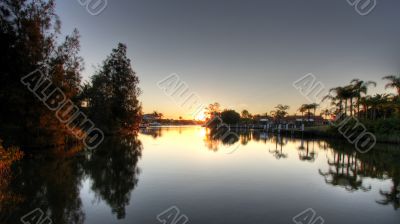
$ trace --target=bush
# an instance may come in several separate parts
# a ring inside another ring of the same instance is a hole
[[[12,147],[5,149],[2,144],[2,140],[0,138],[0,176],[9,170],[9,169],[13,163],[14,162],[19,160],[23,158],[24,153],[17,148],[13,147]]]
[[[240,121],[240,114],[236,112],[233,110],[226,110],[221,113],[221,119],[222,119],[224,123],[231,125],[238,124]]]

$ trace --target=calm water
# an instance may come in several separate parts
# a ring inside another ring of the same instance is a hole
[[[2,202],[0,206],[2,223],[20,223],[19,218],[36,208],[43,209],[55,224],[72,223],[107,224],[114,223],[158,224],[156,216],[172,206],[177,206],[182,214],[189,218],[189,223],[218,223],[241,224],[294,223],[291,218],[310,207],[328,223],[400,223],[400,147],[393,145],[379,145],[368,155],[354,153],[351,146],[339,141],[293,138],[286,136],[277,137],[258,132],[242,133],[240,141],[231,146],[225,145],[216,140],[211,140],[204,128],[196,127],[155,129],[142,131],[137,139],[133,138],[108,139],[93,153],[77,153],[78,148],[67,151],[60,149],[34,156],[28,156],[13,167],[13,176],[3,181],[0,187]]]

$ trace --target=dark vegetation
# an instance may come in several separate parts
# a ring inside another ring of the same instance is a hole
[[[56,118],[55,113],[43,105],[21,82],[21,78],[39,69],[54,85],[61,89],[65,96],[75,104],[107,134],[114,134],[127,131],[134,132],[138,127],[141,111],[141,107],[137,98],[140,93],[138,86],[139,81],[126,55],[127,47],[123,44],[119,44],[106,59],[97,73],[92,76],[90,83],[82,84],[83,59],[79,55],[80,48],[79,33],[76,29],[72,34],[66,36],[60,44],[57,40],[61,39],[60,29],[61,23],[55,13],[55,1],[32,0],[3,0],[0,5],[0,47],[1,51],[0,60],[0,119],[0,136],[6,145],[31,146],[39,147],[69,144],[77,141],[75,135],[62,123]],[[85,103],[86,107],[81,106]]]

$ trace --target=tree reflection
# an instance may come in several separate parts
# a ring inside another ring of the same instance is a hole
[[[22,197],[22,199],[14,209],[7,219],[9,223],[18,223],[20,218],[28,212],[38,207],[47,213],[54,223],[72,223],[77,224],[84,223],[85,217],[82,207],[82,202],[79,195],[81,181],[83,176],[82,161],[83,158],[79,156],[70,156],[70,151],[66,151],[62,148],[58,148],[49,153],[32,156],[28,155],[13,171],[15,175],[10,185],[10,189]],[[76,146],[71,149],[73,151],[78,151],[82,146]]]
[[[340,186],[344,188],[349,191],[355,191],[360,190],[367,191],[371,190],[371,186],[367,187],[363,185],[363,179],[358,173],[359,169],[361,169],[355,153],[346,153],[335,151],[334,154],[334,161],[327,160],[330,167],[328,171],[326,172],[319,171],[320,174],[325,177],[325,182],[334,186]]]
[[[142,151],[142,147],[141,143],[136,136],[123,136],[125,137],[112,138],[106,139],[98,149],[88,156],[84,166],[86,172],[92,180],[92,184],[91,188],[98,198],[103,200],[111,207],[112,213],[116,215],[118,219],[122,219],[126,216],[125,208],[129,203],[132,190],[137,186],[140,170],[137,166],[137,162],[141,156]]]
[[[125,218],[125,208],[129,203],[131,194],[138,182],[139,169],[137,163],[142,153],[142,145],[135,135],[106,139],[99,148],[89,153],[84,153],[80,144],[69,149],[59,148],[44,152],[38,152],[26,155],[24,159],[16,165],[12,171],[14,175],[12,179],[7,181],[7,185],[2,184],[1,191],[7,192],[11,195],[19,195],[14,199],[7,199],[8,203],[1,203],[1,218],[0,223],[19,223],[22,216],[37,208],[42,209],[55,224],[80,224],[85,222],[85,215],[80,195],[81,185],[84,180],[89,177],[92,189],[99,200],[104,200],[118,219]]]
[[[267,132],[254,131],[252,134],[252,140],[256,142],[260,142],[267,143],[267,142],[269,139],[269,133]]]
[[[241,133],[229,134],[227,134],[226,130],[219,129],[216,131],[211,130],[213,129],[206,129],[206,133],[203,140],[204,140],[205,146],[210,150],[216,152],[219,150],[219,146],[230,146],[235,144],[240,140],[243,144],[247,144],[246,140],[242,139],[245,138],[252,138],[248,136],[243,138]]]
[[[333,139],[318,140],[305,138],[288,138],[281,135],[275,135],[266,132],[243,130],[235,130],[239,136],[241,144],[244,145],[251,141],[259,142],[268,145],[274,146],[274,150],[268,150],[277,160],[289,158],[285,150],[285,145],[290,141],[295,144],[297,144],[298,158],[301,161],[315,162],[318,156],[318,152],[325,151],[327,155],[328,170],[318,169],[319,174],[324,177],[325,183],[337,187],[341,187],[350,192],[360,191],[364,192],[371,191],[371,186],[365,184],[363,179],[368,178],[383,180],[391,179],[394,183],[390,189],[380,189],[381,198],[376,202],[383,205],[392,205],[395,209],[399,209],[400,199],[400,165],[398,162],[400,158],[400,153],[397,146],[385,145],[377,145],[375,149],[366,154],[358,153],[354,148],[354,146],[344,141]],[[210,150],[217,151],[219,146],[225,144],[219,138],[212,138],[213,134],[207,133],[204,140],[207,146]]]
[[[390,166],[388,174],[392,179],[392,187],[388,190],[380,190],[380,194],[382,197],[382,199],[377,201],[377,203],[384,205],[392,205],[395,210],[398,210],[400,207],[400,165],[398,162],[400,158],[400,152],[396,154],[391,156],[386,156],[385,160],[385,164]]]
[[[239,133],[240,141],[241,145],[247,145],[249,141],[250,142],[253,139],[252,132],[246,131],[245,132],[241,132]]]
[[[270,149],[269,152],[273,154],[275,158],[279,160],[280,159],[285,159],[289,156],[287,155],[289,154],[283,153],[283,146],[287,144],[285,143],[283,143],[283,141],[281,137],[281,135],[277,135],[279,136],[274,136],[271,140],[275,142],[275,150],[271,151]],[[278,143],[280,147],[280,150],[278,150]]]
[[[13,173],[11,169],[12,165],[23,158],[24,154],[19,149],[14,147],[8,148],[3,147],[1,138],[0,141],[0,223],[7,218],[6,213],[9,214],[14,210],[19,203],[24,199],[10,189],[10,184],[13,177]]]
[[[344,142],[331,140],[327,140],[327,147],[332,149],[333,159],[328,159],[329,171],[325,172],[320,171],[320,174],[324,176],[327,183],[336,186],[341,186],[351,192],[358,190],[367,191],[371,190],[371,186],[364,186],[362,182],[364,178],[370,178],[383,180],[392,179],[393,183],[393,187],[388,191],[379,190],[383,198],[383,199],[376,201],[380,204],[387,205],[392,204],[395,209],[398,209],[399,205],[399,175],[400,167],[398,161],[400,157],[400,153],[397,147],[393,147],[390,145],[377,145],[371,152],[364,154],[360,153],[354,150],[353,146]]]
[[[399,180],[397,179],[393,179],[393,186],[390,191],[386,191],[380,190],[380,193],[383,197],[383,199],[376,202],[383,205],[388,205],[392,204],[395,210],[399,209],[400,205],[400,187]]]
[[[207,133],[204,138],[204,142],[206,147],[210,150],[216,152],[218,151],[219,147],[219,146],[221,143],[221,142],[218,138],[214,138],[212,135],[213,134]]]
[[[298,148],[300,152],[299,153],[299,158],[301,161],[305,161],[314,162],[316,158],[317,154],[315,151],[314,144],[314,139],[312,142],[312,151],[310,152],[309,142],[310,142],[307,138],[306,143],[306,147],[304,147],[304,139],[301,139],[301,144]]]
[[[156,138],[162,137],[162,128],[157,128],[157,127],[155,128],[142,128],[140,129],[140,133],[144,135],[148,135],[153,137],[153,139],[158,139]]]
[[[140,172],[138,162],[142,152],[142,145],[135,135],[106,139],[99,148],[90,153],[80,152],[81,145],[67,150],[60,148],[49,153],[34,153],[34,156],[29,154],[12,169],[13,177],[0,180],[0,193],[8,193],[0,195],[15,195],[19,197],[7,198],[5,203],[0,204],[1,212],[0,223],[18,223],[20,217],[36,208],[42,208],[56,224],[73,223],[85,223],[85,215],[80,195],[82,182],[87,181],[98,200],[103,201],[109,206],[112,214],[119,219],[123,219],[126,214],[126,207],[130,204],[132,192],[137,185]],[[381,189],[376,202],[382,205],[393,206],[394,210],[399,208],[400,188],[400,152],[397,147],[379,146],[367,154],[356,153],[352,145],[336,140],[327,140],[321,141],[310,139],[299,139],[291,140],[281,135],[275,136],[261,132],[241,133],[238,141],[246,144],[252,140],[272,147],[270,151],[275,158],[282,160],[288,158],[288,154],[292,152],[290,159],[314,162],[318,159],[317,154],[323,151],[327,154],[327,161],[324,157],[322,162],[327,164],[327,168],[318,170],[321,176],[319,180],[331,186],[345,188],[348,192],[363,191],[371,191],[371,186],[366,185],[364,179],[368,178],[383,180],[391,180],[394,184],[387,189]],[[219,146],[233,144],[214,137],[211,133],[206,133],[205,142],[208,148],[217,151]],[[290,147],[298,151],[290,151]],[[293,162],[288,159],[284,162]]]

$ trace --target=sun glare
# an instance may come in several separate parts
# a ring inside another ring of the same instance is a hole
[[[195,118],[195,120],[204,121],[205,121],[206,117],[205,114],[205,110],[203,109]]]

